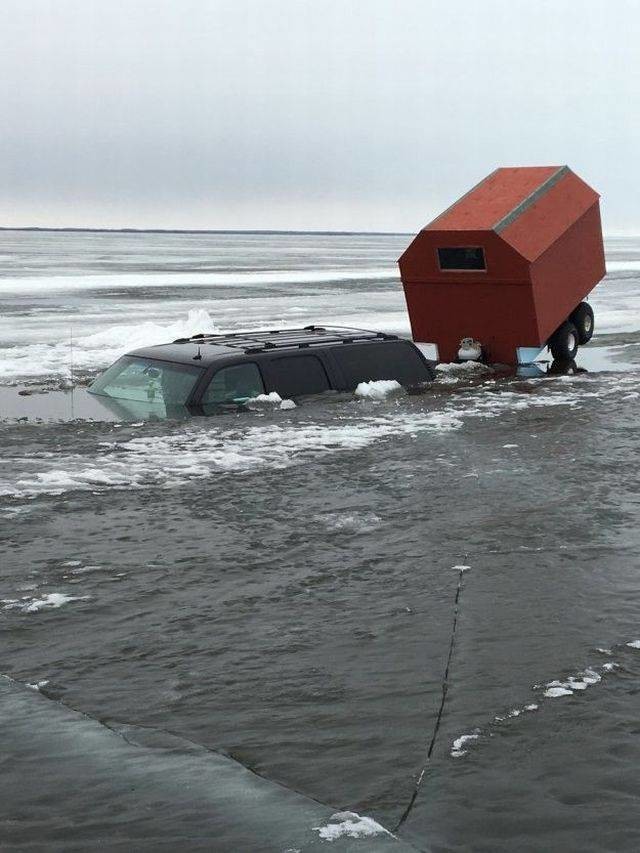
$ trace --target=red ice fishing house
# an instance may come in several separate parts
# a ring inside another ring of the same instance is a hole
[[[483,360],[492,363],[529,363],[547,344],[556,358],[574,358],[579,344],[588,342],[593,331],[593,311],[583,300],[606,274],[598,194],[566,166],[498,168],[429,224],[414,239],[398,261],[415,341],[437,344],[439,361],[454,361],[466,346],[475,345]]]

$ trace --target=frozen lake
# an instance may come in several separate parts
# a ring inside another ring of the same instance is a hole
[[[0,625],[4,649],[2,673],[23,684],[3,683],[5,743],[15,743],[19,764],[5,755],[0,811],[8,850],[88,849],[107,837],[113,849],[251,850],[382,849],[392,843],[382,826],[410,848],[433,851],[636,851],[640,843],[638,705],[640,646],[638,479],[640,371],[640,238],[607,241],[608,277],[593,295],[597,334],[578,360],[589,372],[568,376],[521,379],[445,370],[425,396],[309,403],[288,411],[266,411],[181,422],[19,422],[0,411]],[[395,262],[410,238],[400,235],[117,234],[0,232],[0,381],[7,395],[22,387],[60,388],[73,376],[86,379],[133,347],[198,332],[330,322],[409,333]],[[239,782],[235,805],[214,791],[221,755],[283,787],[268,808],[243,811],[237,805],[252,789]],[[157,736],[138,759],[108,757],[103,725]],[[458,583],[462,583],[447,698],[433,752],[407,819],[395,830],[415,792],[440,706]],[[212,788],[169,811],[190,761]],[[74,725],[85,748],[69,751],[61,771],[60,731]],[[80,711],[96,731],[59,717],[59,704]],[[328,821],[335,811],[355,812],[358,820]],[[145,821],[134,809],[137,795],[145,800]]]

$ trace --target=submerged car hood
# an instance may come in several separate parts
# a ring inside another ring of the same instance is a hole
[[[51,390],[20,386],[13,387],[0,387],[0,419],[14,421],[68,421],[77,420],[110,421],[162,420],[191,417],[191,413],[185,406],[176,406],[166,407],[162,404],[150,404],[118,399],[92,394],[84,387],[65,390]]]

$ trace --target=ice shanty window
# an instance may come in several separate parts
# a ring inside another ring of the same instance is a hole
[[[448,247],[437,249],[440,270],[458,271],[481,270],[486,270],[484,251],[482,247]]]

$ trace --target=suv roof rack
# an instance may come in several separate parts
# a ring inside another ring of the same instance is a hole
[[[381,340],[398,340],[398,335],[361,329],[336,326],[320,326],[310,325],[303,328],[262,330],[253,332],[241,332],[222,334],[211,334],[199,333],[186,338],[179,338],[172,342],[176,344],[192,343],[205,344],[240,349],[245,353],[254,353],[286,348],[305,348],[333,343],[349,344],[355,342]]]

